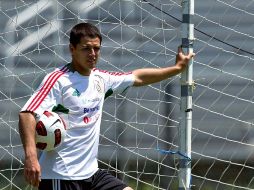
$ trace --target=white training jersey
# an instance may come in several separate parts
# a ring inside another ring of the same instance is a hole
[[[109,72],[97,69],[93,69],[90,76],[83,76],[76,72],[71,71],[70,63],[61,69],[57,69],[46,76],[39,87],[23,107],[21,111],[31,111],[38,115],[42,114],[45,110],[53,110],[63,117],[67,126],[66,137],[63,143],[53,151],[43,151],[39,159],[42,173],[42,179],[54,179],[77,180],[86,179],[92,176],[98,169],[97,157],[99,141],[100,125],[101,123],[102,109],[105,97],[113,93],[121,93],[134,84],[134,77],[132,73],[125,73]]]

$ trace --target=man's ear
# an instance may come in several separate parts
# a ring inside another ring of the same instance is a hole
[[[69,50],[71,54],[73,54],[74,48],[75,47],[71,44],[69,44]]]

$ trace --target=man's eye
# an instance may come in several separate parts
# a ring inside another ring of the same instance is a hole
[[[85,51],[90,51],[94,50],[95,51],[99,51],[100,49],[100,47],[83,47],[82,50]]]

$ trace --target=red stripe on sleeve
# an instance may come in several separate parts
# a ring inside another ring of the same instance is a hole
[[[132,74],[132,72],[113,72],[105,70],[97,69],[99,68],[94,68],[93,71],[98,71],[103,73],[107,73],[111,75],[117,76],[126,75]]]
[[[34,98],[27,108],[28,111],[34,111],[36,110],[47,95],[59,77],[64,74],[67,70],[66,68],[62,68],[61,70],[53,72],[48,78],[40,89],[39,91]]]

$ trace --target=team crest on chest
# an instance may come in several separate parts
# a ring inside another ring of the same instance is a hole
[[[95,75],[94,82],[93,80],[95,90],[99,93],[101,94],[104,93],[105,89],[104,86],[104,82],[102,77],[98,75]]]

